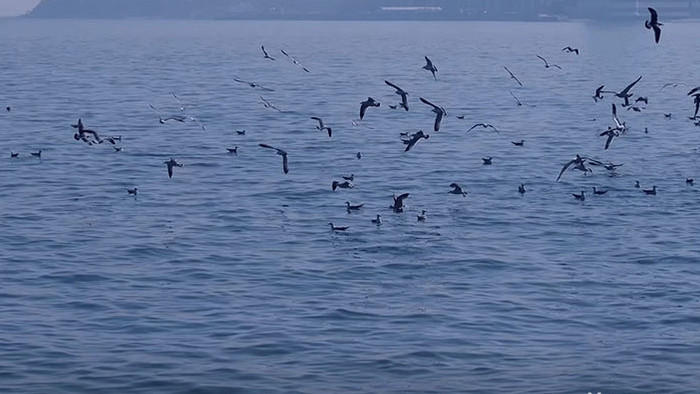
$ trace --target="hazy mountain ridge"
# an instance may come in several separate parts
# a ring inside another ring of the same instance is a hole
[[[390,20],[394,19],[439,20],[531,20],[644,18],[647,14],[644,4],[633,0],[431,0],[249,0],[99,0],[43,0],[26,16],[44,18],[106,18],[113,19],[136,18],[175,19],[313,19],[350,20]],[[700,16],[700,0],[657,0],[654,6],[663,11],[664,19],[687,18]]]

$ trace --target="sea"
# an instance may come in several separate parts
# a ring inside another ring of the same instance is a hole
[[[381,22],[86,20],[4,19],[0,21],[0,387],[2,393],[642,393],[693,393],[700,387],[700,129],[690,120],[695,106],[686,92],[700,83],[700,22],[665,22],[659,45],[641,23]],[[617,92],[641,76],[631,98],[639,113],[609,93],[597,103],[592,97],[598,85]],[[611,103],[629,128],[606,149],[600,133],[613,124]],[[122,140],[91,145],[73,138],[79,117],[87,129]],[[430,135],[405,153],[401,134],[420,130]],[[590,173],[570,168],[556,181],[562,167],[578,154],[586,158]],[[385,79],[407,91],[410,111],[390,108],[401,100]],[[421,97],[446,110],[439,132],[433,131],[435,115]],[[360,103],[369,97],[381,102],[359,120]],[[408,192],[403,213],[392,212],[393,197]],[[331,184],[353,174],[353,188],[332,190]],[[289,174],[282,172],[282,157],[260,143],[287,151]],[[165,162],[172,158],[181,164],[169,179]],[[438,69],[435,79],[423,66],[427,55]],[[321,117],[333,134],[318,130],[312,116]],[[458,183],[467,194],[450,194],[450,183]],[[498,130],[473,128],[476,123],[490,123]],[[546,68],[536,54],[561,67]],[[561,50],[568,45],[580,49],[580,55]],[[345,202],[363,207],[348,214]],[[614,172],[596,164],[619,164]],[[261,46],[275,59],[264,59]],[[585,191],[585,202],[572,197]],[[523,83],[511,79],[504,65]],[[656,196],[642,192],[656,186]]]

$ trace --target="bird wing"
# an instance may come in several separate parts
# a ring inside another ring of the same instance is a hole
[[[364,101],[361,103],[360,110],[360,119],[362,120],[365,114],[366,110],[369,105],[370,104],[366,101]]]
[[[173,172],[173,166],[171,162],[169,161],[170,162],[166,162],[167,166],[167,167],[169,178],[172,178]]]
[[[640,77],[630,84],[623,90],[619,93],[619,96],[623,96],[627,95],[630,90],[642,79],[642,76],[640,76]]]
[[[399,206],[403,205],[403,200],[409,196],[409,193],[406,193],[402,194],[397,197],[395,197],[395,203],[398,204],[399,204]]]
[[[617,128],[623,128],[623,126],[618,117],[617,118],[617,113],[616,106],[613,102],[612,107],[612,116],[613,120],[616,125]]]
[[[474,125],[469,129],[466,131],[468,132],[479,126],[481,126],[485,127],[486,126],[482,123],[478,123]]]
[[[311,116],[310,119],[315,120],[319,123],[319,127],[322,128],[324,127],[323,120],[320,118],[315,116]]]
[[[560,179],[563,174],[570,166],[572,164],[577,160],[573,159],[572,159],[563,166],[556,180],[557,181]]]
[[[690,90],[687,94],[689,96],[690,96],[699,91],[700,91],[700,86],[699,86],[697,87],[696,87]]]
[[[660,39],[661,31],[660,27],[656,24],[652,25],[652,26],[655,36],[655,41],[658,45]]]
[[[441,122],[445,113],[445,111],[441,109],[438,110],[440,111],[437,111],[435,120],[434,125],[434,131],[439,131]]]
[[[545,64],[546,67],[548,64],[547,60],[541,56],[540,55],[536,55],[538,58],[542,60]]]
[[[658,16],[657,12],[654,8],[648,7],[649,13],[650,11],[650,15],[651,21],[650,19],[650,24],[654,24],[658,23]]]
[[[283,165],[283,171],[286,175],[289,171],[288,162],[288,157],[286,153],[284,153],[283,155],[282,153]]]
[[[431,60],[426,56],[424,56],[425,59],[427,64],[426,65],[427,68],[431,69],[433,68],[433,64]]]
[[[615,134],[613,133],[609,133],[608,137],[606,141],[605,148],[603,149],[607,150],[609,147],[612,141],[615,136]]]
[[[432,107],[437,110],[441,110],[440,109],[437,105],[434,104],[422,97],[419,97],[420,101]]]
[[[405,94],[405,92],[401,88],[396,85],[392,83],[387,80],[385,80],[385,83],[389,86],[393,87],[396,90],[397,94]]]
[[[264,148],[273,149],[279,151],[281,150],[279,149],[274,147],[267,144],[261,143],[260,142],[259,146]]]

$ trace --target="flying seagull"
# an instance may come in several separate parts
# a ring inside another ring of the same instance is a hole
[[[264,55],[264,59],[275,60],[277,60],[276,59],[270,56],[265,49],[265,47],[261,45],[261,48]]]
[[[183,164],[178,163],[171,157],[169,161],[166,161],[163,163],[167,165],[168,174],[169,178],[172,178],[173,173],[173,169],[175,166],[179,167],[183,167]]]
[[[633,96],[633,95],[630,91],[642,78],[642,76],[641,76],[633,82],[626,86],[621,92],[607,91],[600,91],[603,93],[611,93],[615,95],[617,97],[621,98],[625,101],[623,105],[625,107],[630,105],[629,100],[629,98]]]
[[[389,86],[395,89],[396,94],[401,96],[401,103],[398,105],[403,108],[407,111],[410,109],[408,107],[408,103],[407,99],[408,93],[396,85],[392,83],[385,79],[385,83]]]
[[[264,148],[271,149],[275,150],[278,155],[282,156],[283,160],[283,171],[286,175],[289,171],[288,164],[288,155],[286,151],[271,146],[260,142],[259,146]]]
[[[368,97],[365,101],[361,102],[360,111],[360,119],[362,120],[368,107],[379,107],[381,102],[377,102],[374,98],[370,97]]]
[[[524,86],[518,78],[505,66],[503,66],[505,70],[509,73],[510,77],[516,81],[521,87],[525,87]]]
[[[310,70],[308,69],[300,63],[293,57],[286,52],[285,50],[281,50],[281,53],[291,60],[293,64],[294,64],[302,68],[305,72],[310,73]]]
[[[650,20],[645,21],[645,27],[648,29],[653,29],[655,38],[655,42],[658,44],[660,39],[661,31],[660,26],[664,25],[658,21],[658,16],[657,12],[654,8],[648,7],[650,14]]]
[[[562,51],[565,51],[569,53],[576,53],[574,54],[579,55],[579,49],[577,48],[573,48],[570,46],[568,46],[564,48],[563,47]]]
[[[486,123],[477,123],[474,125],[468,130],[466,131],[468,132],[480,126],[481,127],[485,129],[488,128],[490,128],[497,132],[499,131],[497,128],[490,124]]]
[[[576,165],[572,168],[582,171],[585,173],[593,171],[585,166],[586,161],[592,163],[590,164],[602,165],[602,162],[585,157],[580,156],[577,154],[575,158],[567,162],[562,168],[556,180],[557,182],[564,173],[570,166],[575,164]]]
[[[258,88],[262,90],[269,91],[274,91],[274,89],[271,89],[261,85],[254,82],[251,82],[239,79],[240,78],[233,78],[236,82],[249,85],[252,88]]]
[[[521,106],[526,105],[530,107],[535,107],[535,105],[524,103],[514,94],[510,91],[508,91],[512,97],[513,97],[516,102],[517,107],[518,106]]]
[[[617,128],[613,128],[609,126],[607,130],[599,134],[599,136],[605,136],[607,135],[608,137],[605,144],[605,148],[603,149],[607,150],[609,147],[614,137],[618,137],[619,135]]]
[[[613,102],[612,107],[612,117],[615,124],[615,125],[614,129],[620,132],[624,133],[628,130],[627,129],[626,123],[622,122],[621,123],[619,119],[617,116],[617,111],[616,106]]]
[[[269,108],[275,110],[279,112],[284,112],[278,108],[273,104],[262,96],[259,96],[263,105],[265,108]]]
[[[555,64],[552,64],[550,65],[547,60],[543,57],[539,55],[535,55],[544,62],[545,66],[545,68],[555,67],[561,70],[562,69],[559,65]]]
[[[425,55],[426,65],[422,67],[424,69],[431,72],[435,80],[436,81],[437,81],[436,74],[435,74],[438,70],[437,68],[430,59],[426,56]]]
[[[595,91],[595,95],[591,97],[595,100],[593,101],[598,102],[596,101],[600,100],[604,99],[604,96],[601,94],[604,88],[604,85],[600,85]]]
[[[434,131],[439,131],[441,122],[444,116],[448,115],[447,114],[445,109],[434,104],[422,97],[420,97],[420,101],[432,107],[432,113],[433,111],[436,115],[436,116],[434,124]]]
[[[419,131],[415,133],[412,135],[410,140],[404,140],[404,143],[407,145],[404,152],[408,152],[420,139],[428,139],[430,135],[424,133],[421,129]]]
[[[449,187],[454,188],[447,193],[455,194],[458,194],[463,196],[464,198],[469,193],[465,192],[459,184],[452,182]]]
[[[317,129],[321,131],[325,130],[328,132],[328,136],[331,137],[332,135],[332,131],[331,127],[327,126],[325,126],[323,121],[321,118],[315,116],[311,117],[312,120],[316,120],[319,124],[316,127]]]

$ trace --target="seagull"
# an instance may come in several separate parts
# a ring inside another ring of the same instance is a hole
[[[183,123],[187,121],[187,117],[183,115],[174,115],[164,118],[161,116],[161,112],[153,106],[154,105],[149,104],[149,107],[157,113],[159,118],[159,123],[161,124],[165,124],[166,122],[171,120]]]
[[[382,215],[378,214],[376,215],[376,219],[372,219],[371,222],[377,225],[382,225],[381,216]]]
[[[417,221],[424,222],[425,222],[427,218],[426,211],[424,210],[422,210],[421,214],[417,215]]]
[[[276,148],[269,145],[268,144],[260,143],[259,146],[264,148],[271,149],[275,150],[278,155],[282,156],[283,162],[283,171],[286,175],[289,171],[288,164],[288,156],[287,152],[281,149]]]
[[[658,44],[660,39],[661,31],[660,26],[664,25],[658,21],[658,16],[657,12],[654,8],[648,7],[650,14],[650,20],[645,21],[645,27],[648,29],[653,29],[655,38],[655,42]]]
[[[618,137],[619,135],[617,128],[613,128],[609,126],[607,130],[599,134],[599,136],[608,136],[607,141],[606,139],[605,148],[603,149],[607,150],[609,147],[614,137]]]
[[[294,58],[285,51],[281,49],[281,53],[291,60],[293,64],[294,64],[302,68],[305,72],[310,73],[310,70],[305,67]]]
[[[420,97],[420,101],[432,107],[432,113],[433,111],[436,115],[436,116],[434,124],[434,130],[435,132],[439,131],[440,127],[440,124],[444,116],[448,115],[447,114],[445,109],[441,107],[439,107],[422,97]]]
[[[468,193],[463,190],[461,186],[454,182],[449,185],[454,189],[448,192],[449,193],[454,194],[458,194],[463,196],[465,198]]]
[[[274,89],[271,89],[263,86],[254,82],[251,82],[243,80],[237,78],[233,78],[234,80],[235,81],[239,83],[246,84],[252,88],[260,88],[261,90],[268,91],[274,91]]]
[[[389,86],[394,88],[395,90],[395,94],[400,95],[401,97],[401,103],[398,105],[403,108],[407,111],[409,110],[408,105],[408,101],[407,99],[408,93],[396,85],[392,83],[385,79],[385,83]]]
[[[577,200],[581,201],[585,201],[585,191],[583,190],[582,189],[581,194],[572,194],[573,197]]]
[[[405,206],[403,202],[409,195],[409,193],[404,193],[398,196],[398,197],[394,195],[393,198],[393,203],[390,207],[394,212],[399,213],[403,212]]]
[[[93,131],[94,130],[85,129],[80,117],[77,124],[71,124],[71,127],[79,129],[75,135],[74,133],[74,138],[76,141],[81,140],[91,145],[93,143],[89,139],[86,134],[90,135],[94,138],[96,142],[101,144],[103,141],[99,136],[97,132]]]
[[[335,225],[331,222],[327,223],[329,224],[332,231],[345,231],[350,227],[346,226],[344,227],[340,227],[334,226]]]
[[[668,119],[672,118],[672,113],[665,113],[663,114],[666,119]]]
[[[265,49],[265,47],[261,45],[261,48],[264,55],[264,59],[268,59],[273,61],[276,60],[276,59],[270,56]]]
[[[580,170],[585,172],[583,173],[591,172],[593,171],[588,168],[584,166],[587,161],[593,164],[598,165],[602,165],[602,162],[588,158],[589,157],[582,157],[577,154],[575,158],[567,162],[562,168],[556,180],[557,182],[567,169],[573,164],[576,165],[572,168]]]
[[[599,99],[600,100],[604,99],[604,96],[602,96],[602,90],[604,87],[604,85],[600,85],[595,91],[595,96],[594,94],[593,98],[596,103]]]
[[[641,112],[642,110],[642,108],[635,106],[631,106],[627,107],[628,112],[629,110],[633,110],[635,112]]]
[[[520,147],[524,146],[524,144],[525,140],[521,139],[519,142],[513,141],[511,141],[512,144],[516,146],[520,146]]]
[[[525,184],[521,183],[518,188],[518,192],[522,195],[524,195],[526,193]]]
[[[484,165],[492,165],[492,157],[487,157],[489,158],[482,158],[483,164]]]
[[[246,130],[235,130],[235,131],[237,135],[241,135],[241,136],[246,134]]]
[[[138,191],[139,190],[135,187],[132,189],[127,189],[128,195],[137,195]]]
[[[422,67],[424,69],[431,72],[435,80],[436,81],[437,81],[436,74],[435,74],[438,70],[434,65],[432,61],[426,56],[425,55],[426,65]]]
[[[183,164],[178,163],[171,157],[169,161],[166,161],[163,163],[167,165],[168,174],[169,178],[172,178],[173,173],[173,169],[175,166],[179,167],[183,167]]]
[[[636,98],[635,103],[640,102],[644,102],[647,106],[648,104],[648,97],[640,97],[642,96]]]
[[[606,191],[608,190],[598,190],[594,185],[593,188],[594,195],[602,195],[608,192]]]
[[[355,205],[351,205],[349,201],[346,201],[346,209],[348,212],[349,213],[352,211],[357,211],[361,209],[364,205],[364,204]]]
[[[35,157],[41,157],[41,155],[42,151],[40,150],[37,152],[30,152],[31,155]]]
[[[535,55],[544,62],[545,66],[545,68],[555,67],[561,70],[562,69],[559,65],[553,64],[550,65],[547,61],[546,59],[539,55]]]
[[[611,93],[615,95],[617,97],[621,98],[625,101],[623,105],[625,107],[630,105],[629,100],[629,99],[633,94],[628,92],[642,79],[642,76],[641,76],[633,82],[627,86],[621,92],[607,91],[601,91],[604,93]]]
[[[686,178],[685,183],[690,186],[693,186],[694,183],[694,179],[690,178]]]
[[[332,131],[331,127],[325,126],[323,120],[319,117],[314,116],[310,118],[313,120],[315,120],[319,123],[316,127],[317,129],[321,131],[325,130],[328,132],[328,136],[331,137],[332,135]]]
[[[535,105],[531,105],[531,104],[524,103],[514,94],[510,91],[509,92],[512,97],[513,97],[516,102],[517,107],[518,106],[521,106],[526,105],[530,107],[535,107]]]
[[[657,193],[657,188],[655,185],[651,188],[653,189],[643,189],[643,192],[648,195],[656,195]]]
[[[420,139],[428,139],[430,135],[424,133],[421,129],[419,131],[415,133],[411,136],[410,140],[404,140],[404,143],[407,145],[404,152],[408,152]]]
[[[11,152],[11,158],[17,158],[19,156],[19,152]]]
[[[232,154],[237,155],[238,151],[238,146],[233,147],[235,148],[226,148],[228,152],[228,153]]]
[[[334,192],[337,188],[350,189],[348,188],[353,188],[354,186],[351,182],[347,181],[341,182],[337,181],[333,181],[332,184],[332,189]]]
[[[474,129],[475,128],[480,126],[485,129],[487,128],[491,128],[495,131],[498,132],[498,129],[492,125],[491,124],[483,123],[477,123],[474,125],[468,130],[466,131],[468,132]]]
[[[568,46],[564,48],[563,47],[562,51],[566,51],[568,53],[572,53],[572,52],[576,54],[577,55],[579,55],[579,49],[577,48],[573,48],[570,46]]]
[[[115,152],[116,153],[121,152],[123,151],[123,147],[115,147],[117,146],[113,147],[113,148]]]
[[[614,130],[624,133],[628,130],[626,123],[622,122],[621,123],[619,119],[617,116],[617,111],[616,106],[613,102],[612,107],[612,117],[615,124]]]
[[[269,101],[264,98],[265,97],[259,96],[263,105],[265,108],[269,108],[275,110],[279,112],[284,112],[278,108],[273,104]]]
[[[510,77],[516,81],[521,87],[525,87],[524,86],[518,78],[505,66],[503,66],[505,70],[509,73]]]
[[[374,98],[370,97],[368,97],[365,101],[361,102],[360,111],[360,120],[362,120],[368,107],[380,107],[380,102],[377,102]]]

